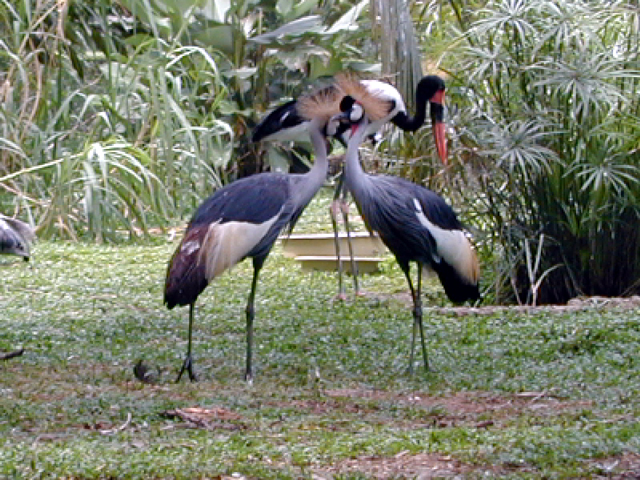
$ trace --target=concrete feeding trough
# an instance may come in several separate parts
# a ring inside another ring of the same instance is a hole
[[[299,262],[304,271],[322,270],[323,271],[337,271],[338,267],[338,256],[299,256],[294,259]],[[383,259],[380,257],[365,257],[357,256],[355,259],[359,274],[379,272],[379,263]],[[351,265],[350,256],[341,256],[344,272],[350,274],[351,273]]]
[[[283,248],[283,252],[286,257],[293,258],[301,264],[304,271],[316,270],[335,271],[338,267],[338,260],[336,252],[333,233],[317,233],[315,234],[293,234],[287,237],[282,237],[281,241]],[[372,273],[378,271],[380,262],[387,249],[377,236],[372,236],[367,232],[353,232],[351,236],[357,268],[360,273]],[[351,265],[346,233],[341,233],[339,237],[341,258],[344,271],[350,273]]]

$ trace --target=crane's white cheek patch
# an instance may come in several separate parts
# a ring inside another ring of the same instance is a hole
[[[204,240],[201,255],[206,267],[206,279],[211,280],[233,266],[246,256],[260,240],[264,237],[276,220],[277,216],[261,224],[255,224],[240,222],[214,223],[210,225]]]

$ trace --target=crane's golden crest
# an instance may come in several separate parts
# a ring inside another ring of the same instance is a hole
[[[382,119],[388,115],[393,106],[390,101],[379,96],[366,89],[358,77],[352,74],[338,74],[336,77],[336,85],[343,95],[349,95],[362,106],[369,119],[374,122]]]
[[[340,113],[340,102],[345,94],[336,86],[332,85],[309,94],[302,97],[297,100],[297,110],[301,117],[310,120],[317,118],[327,121],[333,116]]]

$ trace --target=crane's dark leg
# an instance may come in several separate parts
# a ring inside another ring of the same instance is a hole
[[[252,361],[253,339],[253,325],[255,313],[254,303],[259,273],[262,266],[262,261],[258,261],[254,258],[254,270],[250,294],[248,300],[246,307],[246,340],[247,344],[246,359],[246,368],[244,377],[245,381],[251,383],[253,380]]]
[[[355,296],[359,296],[360,294],[358,278],[358,270],[357,263],[355,258],[354,251],[349,224],[349,209],[347,197],[348,193],[343,187],[341,203],[340,205],[346,232],[351,264],[351,271],[354,283]]]
[[[343,281],[343,266],[340,249],[339,231],[337,221],[337,210],[340,208],[339,203],[339,198],[343,185],[343,174],[341,173],[338,179],[335,190],[333,199],[330,208],[330,213],[334,235],[334,243],[338,266],[338,279],[339,289],[337,299],[341,300],[345,300],[346,296]]]
[[[337,209],[341,211],[345,227],[350,257],[352,275],[354,280],[355,296],[359,295],[358,273],[357,264],[355,260],[354,252],[348,216],[348,208],[347,197],[348,193],[344,187],[344,172],[342,172],[338,178],[333,199],[331,206],[331,213],[335,247],[338,260],[339,291],[338,298],[342,300],[346,299],[346,296],[343,281],[343,265],[340,252],[340,245],[338,228],[337,223]]]
[[[412,330],[412,336],[410,352],[410,357],[409,366],[408,370],[409,374],[413,374],[414,355],[415,345],[416,332],[417,328],[415,310],[415,291],[411,279],[409,266],[405,267],[407,268],[402,268],[409,285],[410,290],[414,307],[413,310],[413,318],[414,320]]]
[[[418,286],[417,291],[414,287],[410,275],[410,269],[408,265],[406,267],[401,265],[401,267],[407,279],[411,293],[413,302],[413,324],[410,357],[410,361],[408,370],[409,374],[413,374],[414,354],[416,337],[419,331],[421,338],[422,349],[425,368],[427,371],[429,370],[422,318],[421,291],[421,274],[422,266],[418,263]]]
[[[418,263],[418,277],[415,307],[419,321],[418,321],[420,333],[422,353],[424,362],[425,370],[427,373],[429,370],[429,365],[423,324],[422,305],[421,293],[423,265],[420,263]]]
[[[192,333],[193,321],[194,315],[195,303],[191,303],[189,306],[189,317],[188,340],[188,352],[175,383],[179,382],[184,372],[187,371],[192,382],[196,381],[197,379],[193,371],[192,346]]]

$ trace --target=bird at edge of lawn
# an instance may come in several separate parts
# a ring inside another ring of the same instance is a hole
[[[305,208],[326,180],[328,161],[325,133],[333,133],[328,122],[339,108],[341,97],[336,90],[321,90],[298,100],[298,113],[309,122],[308,129],[315,152],[315,164],[306,174],[262,173],[238,180],[217,191],[200,205],[190,222],[182,240],[169,262],[165,281],[164,301],[169,309],[179,306],[189,305],[188,352],[178,376],[177,382],[186,370],[192,382],[197,379],[193,371],[192,344],[192,334],[195,304],[198,297],[211,281],[242,260],[249,257],[253,262],[253,276],[246,308],[246,365],[244,379],[251,382],[253,378],[252,355],[253,343],[254,303],[259,274],[267,257],[280,232],[284,229],[291,231]]]
[[[35,238],[35,233],[32,227],[23,221],[0,214],[0,253],[16,255],[22,257],[25,261],[29,261],[30,257],[30,244]]]
[[[358,103],[350,96],[344,97],[341,103],[342,113],[333,118],[349,125],[351,134],[346,153],[344,170],[345,186],[352,195],[359,211],[369,231],[377,233],[395,257],[407,280],[412,296],[414,318],[409,370],[412,374],[416,335],[419,331],[425,370],[429,370],[422,316],[421,289],[423,269],[435,271],[449,299],[456,303],[480,299],[478,283],[480,271],[476,252],[456,214],[443,198],[427,188],[398,177],[386,175],[368,175],[359,163],[358,149],[365,137],[370,119],[376,120],[385,114],[384,100],[368,94],[359,96]],[[417,282],[415,288],[410,273],[410,262],[417,263]],[[439,135],[436,131],[436,143]]]
[[[435,75],[429,75],[422,78],[416,88],[416,112],[413,117],[408,114],[404,100],[398,90],[389,83],[373,79],[359,79],[352,75],[338,74],[335,78],[335,83],[326,87],[328,91],[335,89],[357,100],[363,96],[375,96],[384,110],[376,120],[370,122],[364,135],[375,141],[378,131],[386,124],[390,122],[407,132],[415,132],[425,123],[427,104],[430,104],[430,113],[433,124],[438,154],[444,164],[448,161],[443,119],[445,84],[441,78]],[[304,136],[308,122],[298,114],[298,102],[294,99],[278,107],[263,118],[253,130],[252,141],[286,141],[297,140]],[[354,257],[348,218],[348,205],[341,175],[336,186],[334,197],[330,210],[334,236],[334,243],[337,257],[340,258],[340,244],[338,236],[337,215],[341,213],[345,227],[351,262],[351,268],[356,296],[360,294],[359,288],[357,267]],[[338,262],[338,299],[346,299],[343,283],[342,263]],[[345,147],[350,130],[345,126],[339,127],[335,136]]]

